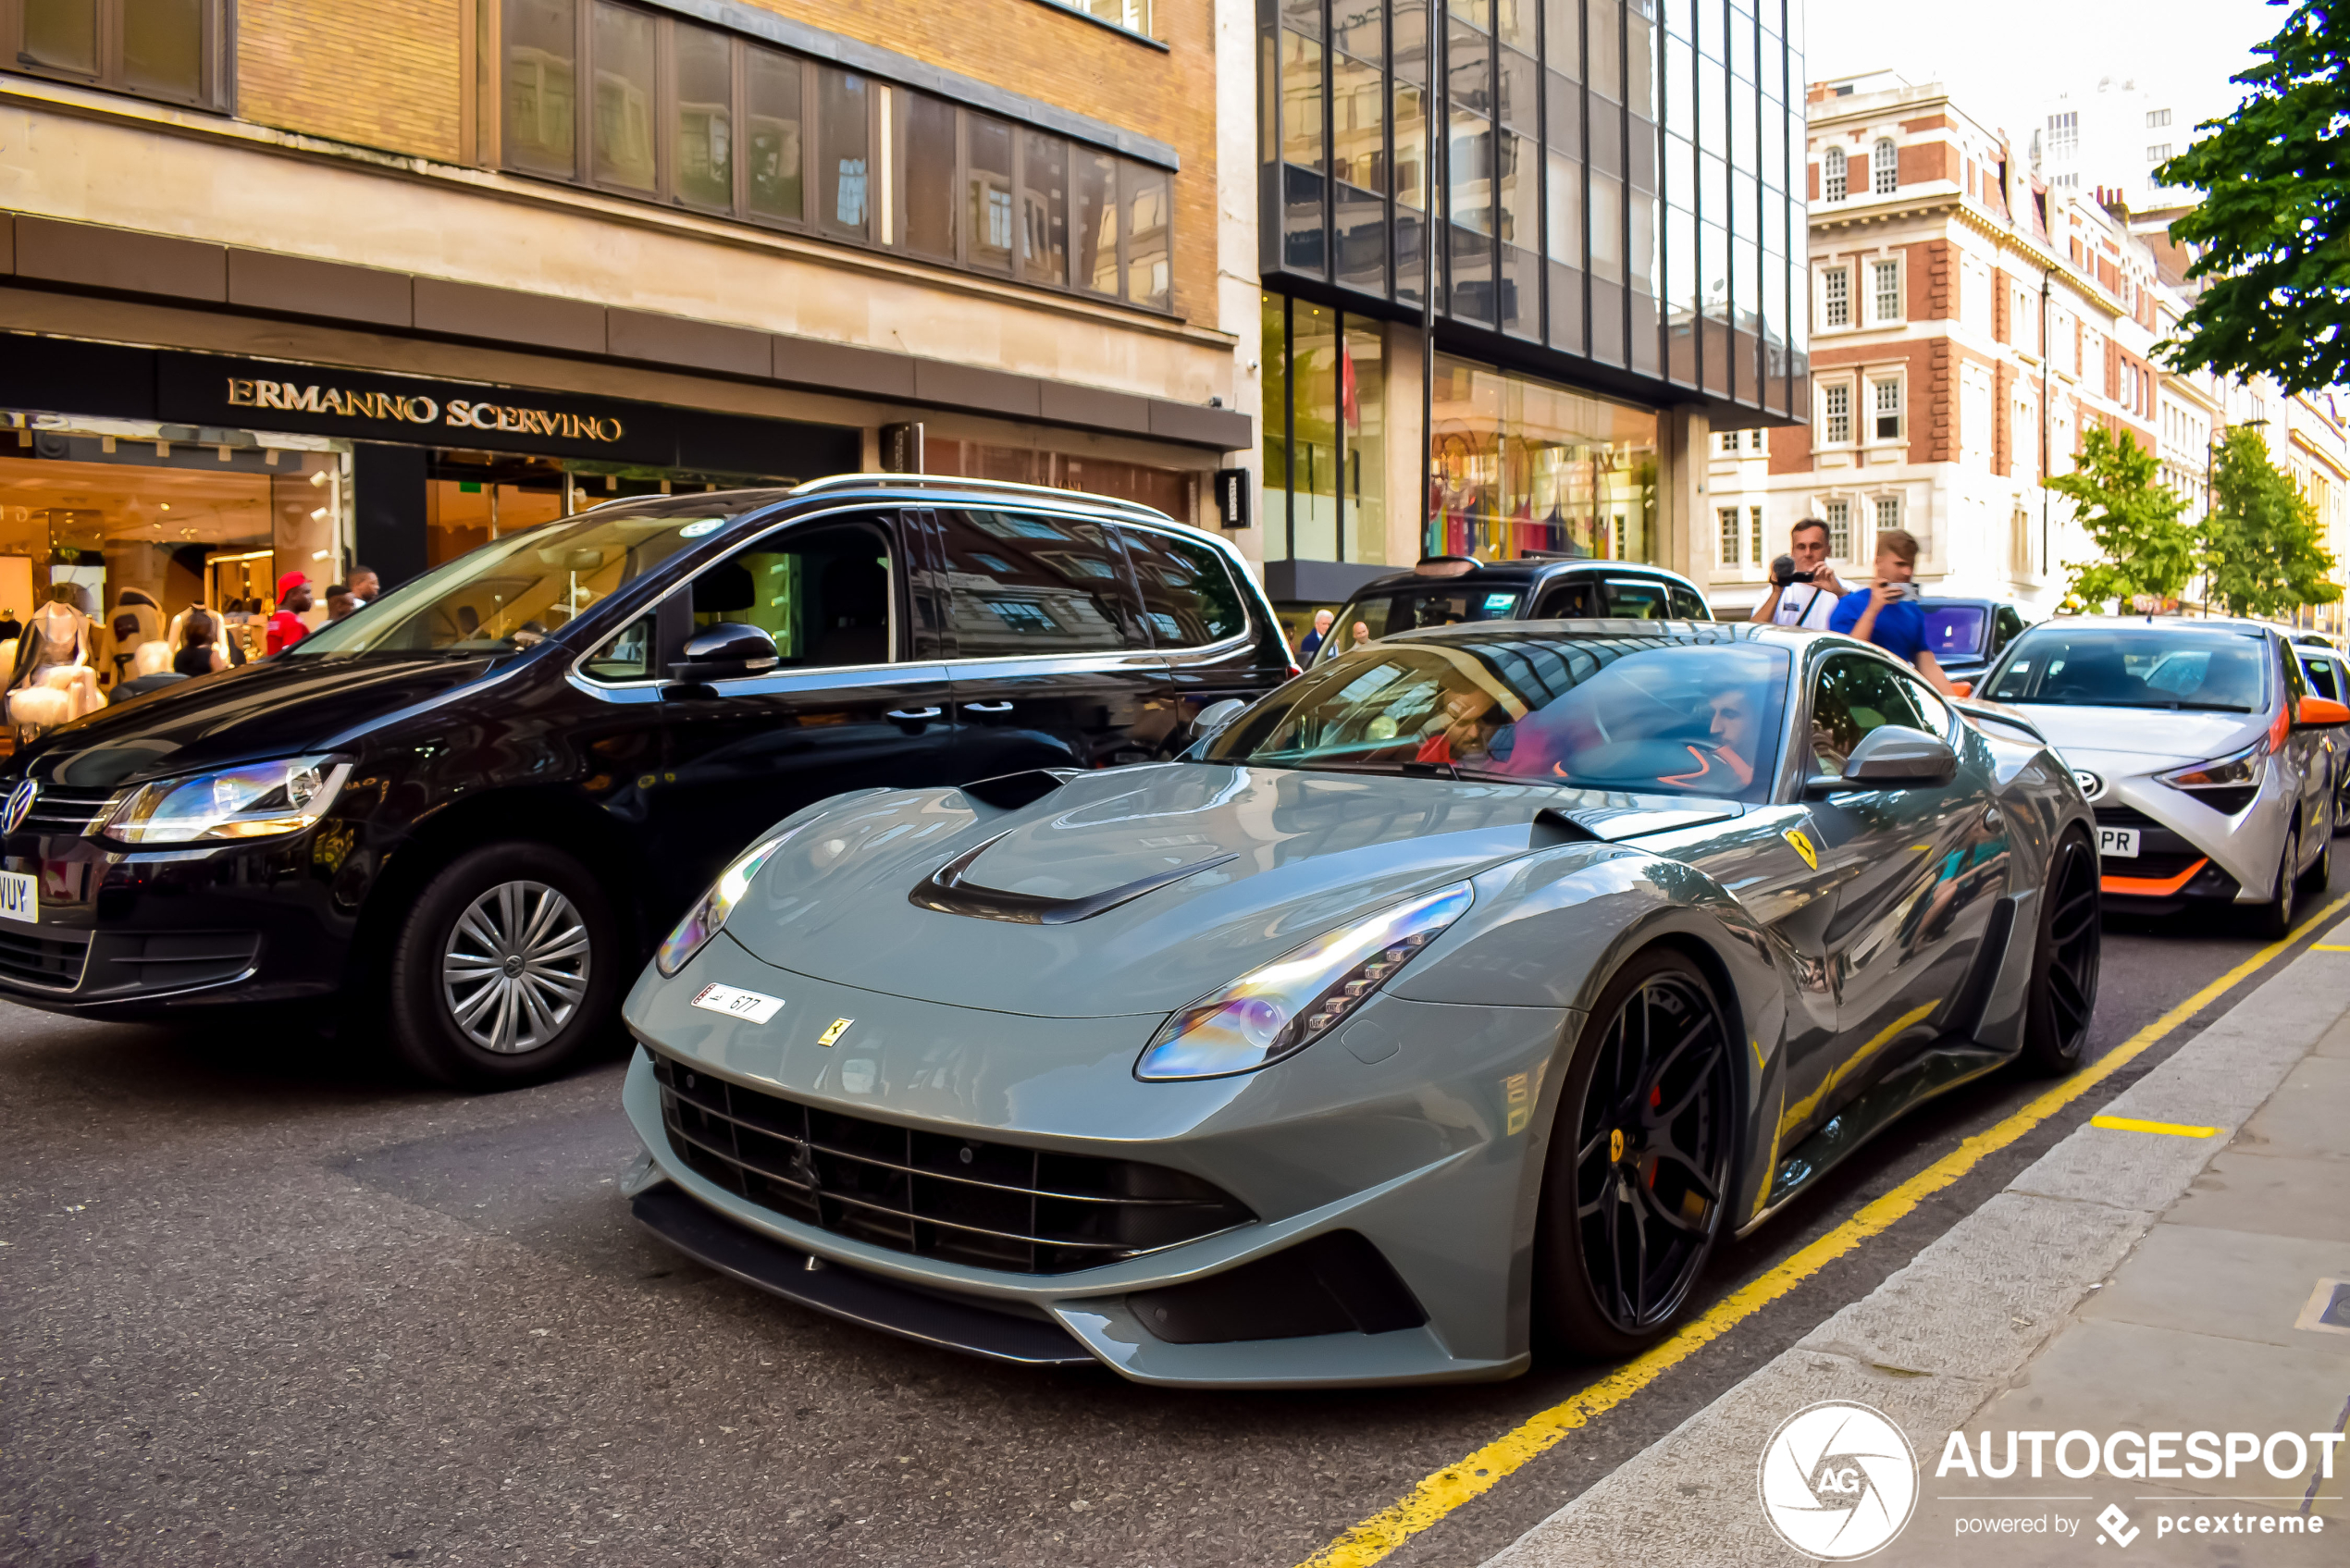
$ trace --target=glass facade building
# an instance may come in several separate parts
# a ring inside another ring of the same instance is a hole
[[[1718,429],[1806,419],[1801,0],[1258,0],[1260,265],[1265,289],[1267,558],[1378,562],[1372,537],[1406,514],[1424,525],[1421,546],[1500,558],[1528,549],[1655,557],[1656,531],[1639,517],[1642,465],[1652,520],[1660,410],[1695,404]],[[1427,454],[1426,495],[1401,494],[1356,475],[1402,438]],[[1430,396],[1417,373],[1426,316],[1438,356]],[[1384,418],[1374,424],[1365,388],[1377,379]]]

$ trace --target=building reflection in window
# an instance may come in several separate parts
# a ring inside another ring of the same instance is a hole
[[[1494,562],[1516,559],[1528,550],[1602,559],[1653,561],[1658,420],[1651,413],[1441,354],[1437,358],[1433,403],[1435,438],[1430,480],[1442,551]]]

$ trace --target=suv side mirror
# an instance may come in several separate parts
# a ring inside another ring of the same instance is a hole
[[[1806,793],[1822,794],[1843,790],[1943,784],[1954,778],[1958,759],[1952,747],[1940,738],[1907,726],[1884,725],[1869,733],[1853,749],[1840,776],[1816,776],[1807,781]]]
[[[738,623],[721,623],[694,635],[685,645],[679,659],[670,665],[670,679],[681,682],[702,682],[743,677],[773,670],[779,661],[773,636],[757,627]]]

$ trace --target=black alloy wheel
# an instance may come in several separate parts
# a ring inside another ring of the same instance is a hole
[[[2026,1010],[2023,1060],[2032,1069],[2049,1076],[2067,1075],[2080,1065],[2096,1000],[2101,957],[2101,874],[2097,857],[2084,834],[2072,831],[2059,842],[2040,904],[2039,927]]]
[[[601,885],[575,858],[547,845],[503,842],[459,855],[434,875],[410,908],[398,934],[390,970],[390,1025],[396,1051],[417,1072],[455,1089],[488,1090],[540,1082],[566,1069],[597,1040],[612,1031],[626,971],[616,922]]]
[[[1734,1036],[1704,975],[1687,956],[1658,948],[1635,958],[1613,980],[1583,1027],[1552,1130],[1538,1249],[1537,1277],[1542,1328],[1565,1350],[1600,1358],[1627,1355],[1662,1337],[1684,1306],[1725,1224],[1736,1141]]]

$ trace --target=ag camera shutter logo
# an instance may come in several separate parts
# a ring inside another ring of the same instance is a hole
[[[1870,1406],[1824,1401],[1796,1413],[1780,1425],[1764,1448],[1759,1468],[1759,1489],[1763,1513],[1778,1535],[1798,1551],[1829,1562],[1848,1562],[1868,1557],[1896,1538],[1910,1520],[1919,1492],[1919,1469],[1907,1436],[1888,1418]]]

